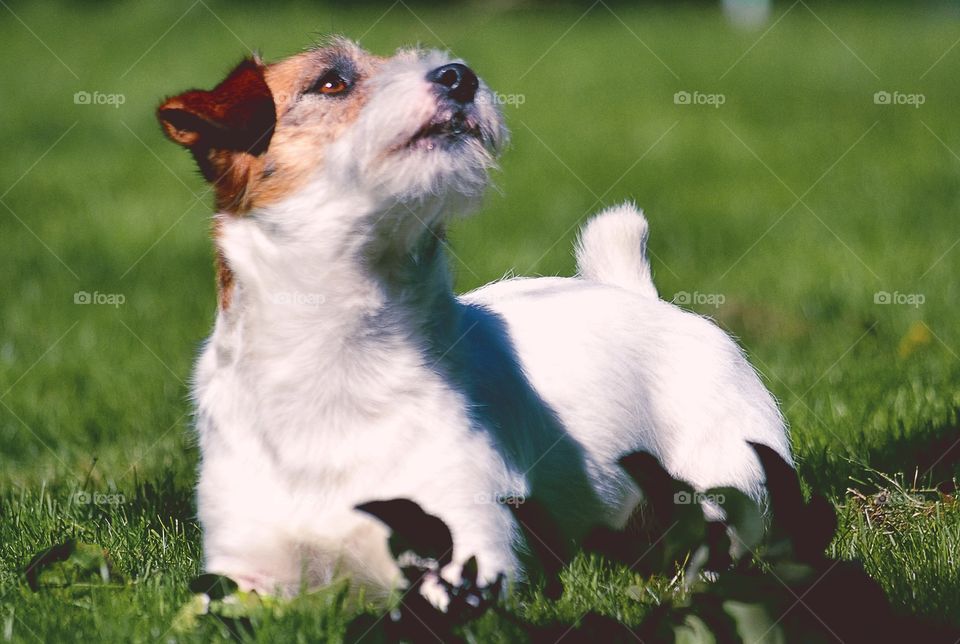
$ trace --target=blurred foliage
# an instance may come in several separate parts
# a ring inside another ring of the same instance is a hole
[[[960,628],[896,613],[879,585],[855,562],[833,560],[823,555],[837,525],[833,507],[820,495],[804,501],[795,472],[771,448],[753,444],[768,481],[770,516],[766,531],[761,508],[743,494],[729,488],[706,491],[702,496],[725,514],[720,523],[707,520],[691,486],[671,478],[648,453],[634,453],[620,461],[645,493],[644,521],[652,514],[661,520],[662,531],[651,533],[652,542],[639,539],[629,527],[615,533],[609,530],[599,553],[623,560],[633,569],[642,570],[652,548],[662,543],[667,556],[646,572],[670,575],[677,565],[685,565],[684,577],[692,590],[682,601],[665,602],[635,624],[590,610],[581,614],[574,624],[530,621],[513,614],[500,599],[503,577],[485,584],[478,580],[478,562],[473,557],[462,564],[457,583],[448,581],[439,571],[450,565],[455,542],[444,523],[405,498],[367,503],[359,508],[384,521],[391,531],[391,549],[408,583],[387,609],[361,613],[346,626],[345,642],[458,642],[479,641],[474,629],[487,613],[495,614],[500,633],[512,641],[629,642],[637,641],[691,643],[734,642],[848,642],[913,641],[952,643],[960,636]],[[195,594],[177,616],[177,632],[191,632],[206,615],[233,632],[254,636],[259,618],[282,611],[282,604],[237,591],[236,584],[223,577],[204,575],[190,586]],[[559,540],[542,521],[534,531],[518,514],[532,544]],[[428,583],[440,588],[448,601],[441,611],[422,592]],[[560,583],[559,570],[555,579],[544,581],[546,586]],[[713,575],[708,583],[702,573]]]

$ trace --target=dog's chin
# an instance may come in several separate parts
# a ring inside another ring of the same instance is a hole
[[[412,201],[441,199],[459,212],[481,197],[488,185],[488,173],[495,164],[495,158],[479,127],[469,124],[446,121],[429,123],[420,128],[403,146],[384,158],[377,172],[386,193],[399,200]]]

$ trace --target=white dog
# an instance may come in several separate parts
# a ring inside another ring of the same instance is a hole
[[[190,149],[216,193],[215,240],[218,260],[219,310],[215,327],[196,367],[194,390],[201,450],[198,497],[206,569],[233,577],[245,588],[289,594],[346,573],[375,588],[397,587],[400,574],[386,547],[387,528],[354,507],[368,501],[407,497],[449,524],[455,541],[454,567],[476,554],[482,579],[523,576],[521,534],[504,499],[536,497],[572,542],[596,525],[622,526],[641,499],[637,488],[616,461],[636,449],[653,453],[670,473],[700,489],[731,484],[758,498],[763,495],[763,473],[746,440],[767,444],[789,461],[788,437],[778,407],[734,342],[709,321],[658,299],[645,253],[647,223],[630,204],[605,211],[584,226],[577,251],[578,277],[504,280],[463,296],[453,294],[442,240],[449,221],[478,202],[506,133],[490,91],[469,68],[441,53],[405,50],[389,58],[374,57],[348,41],[337,40],[276,63],[246,60],[212,91],[193,90],[167,100],[157,114],[169,137]]]

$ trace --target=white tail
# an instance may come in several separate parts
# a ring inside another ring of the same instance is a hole
[[[579,275],[583,278],[620,287],[653,298],[659,297],[652,278],[649,262],[646,255],[646,245],[648,233],[648,224],[641,211],[630,202],[608,209],[595,216],[582,228],[576,249],[576,256]]]

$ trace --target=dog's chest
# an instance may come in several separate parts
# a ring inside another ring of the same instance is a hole
[[[235,459],[237,471],[256,462],[255,472],[271,473],[269,478],[288,492],[299,490],[322,490],[322,497],[340,496],[336,502],[344,506],[345,497],[361,502],[376,498],[435,494],[437,474],[463,481],[445,492],[468,497],[477,493],[467,488],[489,489],[483,478],[505,479],[509,468],[486,433],[474,431],[474,420],[465,397],[424,364],[421,356],[400,344],[366,346],[355,360],[330,355],[330,348],[314,345],[307,339],[293,345],[256,346],[256,351],[235,342],[239,339],[219,337],[217,330],[202,355],[197,367],[195,393],[200,419],[199,428],[203,460]]]

